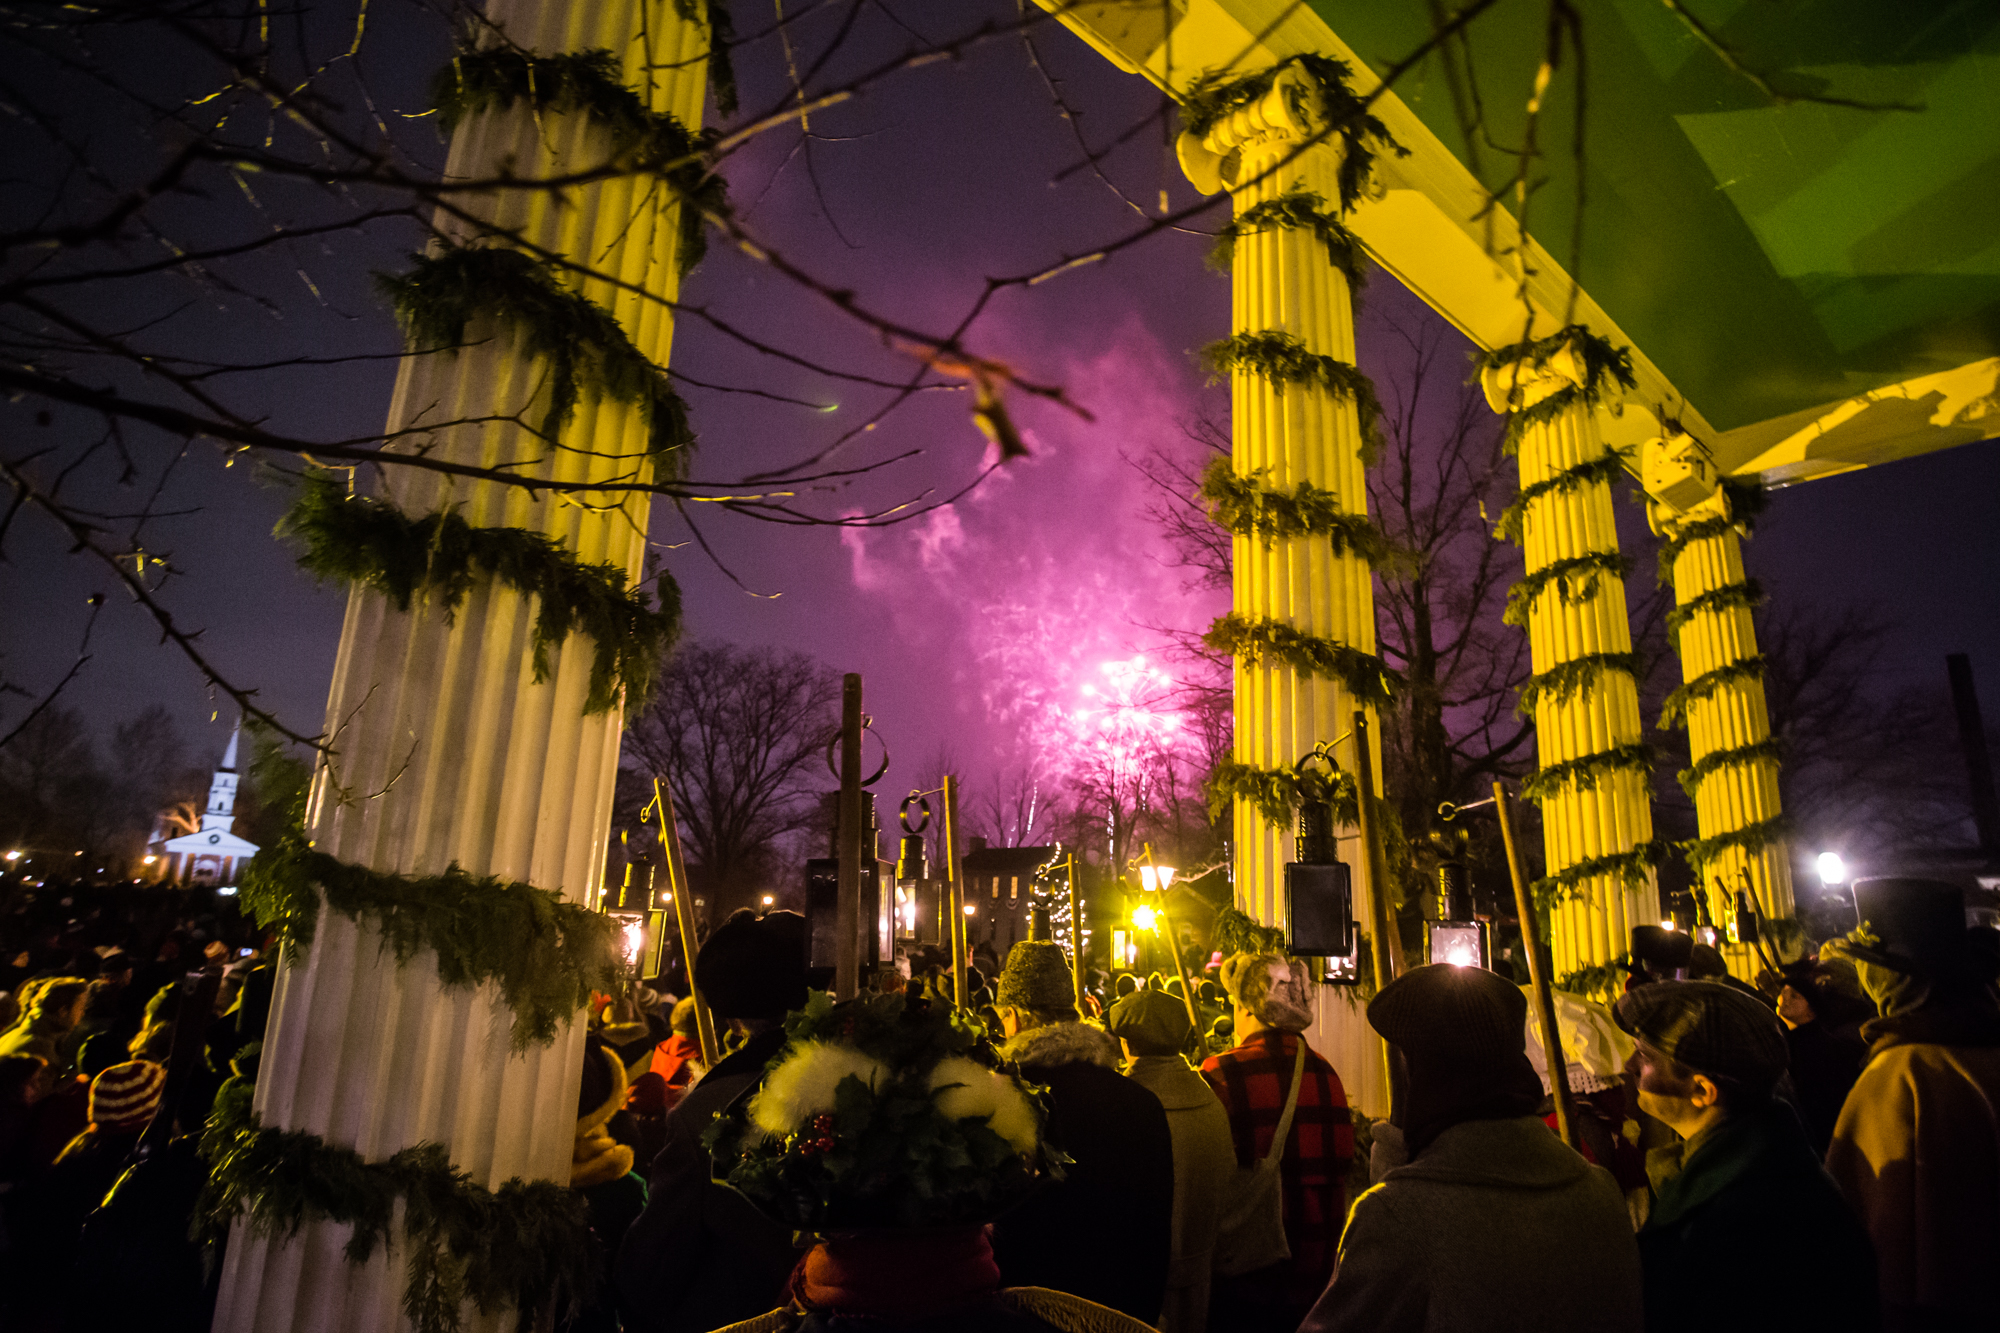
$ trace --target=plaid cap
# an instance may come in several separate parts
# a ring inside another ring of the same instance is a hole
[[[1171,1054],[1182,1050],[1194,1030],[1185,1002],[1164,992],[1147,989],[1126,996],[1111,1007],[1106,1017],[1106,1027],[1110,1034],[1129,1043],[1135,1056]]]
[[[1614,1012],[1620,1028],[1681,1064],[1711,1077],[1733,1080],[1747,1088],[1768,1092],[1788,1065],[1788,1045],[1774,1010],[1765,1002],[1736,988],[1716,983],[1667,981],[1638,986],[1620,998]]]
[[[149,1060],[134,1060],[110,1066],[97,1075],[90,1085],[88,1096],[88,1119],[102,1129],[125,1130],[141,1128],[151,1119],[161,1100],[166,1079],[165,1067]]]

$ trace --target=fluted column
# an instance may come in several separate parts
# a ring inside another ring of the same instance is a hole
[[[1522,525],[1525,566],[1531,584],[1540,571],[1547,581],[1526,605],[1526,621],[1537,688],[1534,697],[1546,874],[1556,885],[1549,940],[1556,977],[1607,964],[1628,950],[1631,926],[1658,920],[1654,874],[1629,858],[1652,839],[1649,768],[1630,748],[1644,743],[1636,686],[1628,661],[1632,646],[1623,582],[1617,565],[1618,542],[1609,481],[1584,471],[1606,454],[1588,403],[1579,401],[1550,419],[1523,426],[1518,437],[1519,479],[1524,495],[1541,483],[1546,487],[1527,503]],[[1583,381],[1585,371],[1578,357],[1560,351],[1539,366],[1522,361],[1491,368],[1483,374],[1488,400],[1498,410],[1523,410]],[[1576,572],[1547,579],[1553,568]]]
[[[1718,926],[1731,921],[1737,890],[1749,889],[1759,912],[1767,918],[1792,918],[1794,909],[1789,858],[1780,830],[1779,759],[1771,742],[1762,668],[1750,605],[1755,587],[1744,575],[1740,538],[1727,513],[1697,512],[1667,522],[1665,535],[1679,546],[1670,569],[1677,603],[1675,639],[1685,679],[1678,702],[1687,725],[1692,766],[1683,777],[1697,814],[1700,887]],[[1732,974],[1749,981],[1763,965],[1750,945],[1730,945],[1723,950]],[[1728,492],[1719,492],[1702,510],[1726,507]]]
[[[509,587],[482,583],[451,618],[420,602],[403,614],[373,591],[351,594],[326,715],[337,756],[317,771],[307,824],[319,850],[374,870],[428,875],[456,865],[585,899],[603,858],[622,723],[619,711],[585,715],[593,644],[576,634],[551,655],[549,678],[537,684],[529,656],[536,606]],[[511,1014],[493,987],[443,989],[429,952],[398,968],[372,927],[324,912],[314,942],[297,963],[281,966],[254,1103],[265,1126],[309,1132],[375,1162],[422,1141],[443,1144],[455,1166],[491,1189],[514,1177],[568,1180],[582,1029],[521,1053],[510,1051]],[[632,477],[646,455],[648,425],[637,409],[584,394],[556,450],[508,418],[539,423],[548,403],[547,366],[515,352],[505,330],[473,326],[466,350],[406,360],[390,407],[390,431],[467,419],[399,445],[468,464],[524,463],[522,473],[566,481]],[[403,1329],[404,1256],[397,1245],[360,1266],[344,1258],[348,1227],[309,1223],[290,1241],[260,1240],[239,1224],[230,1242],[216,1329],[293,1331]],[[677,228],[672,194],[648,176],[549,193],[514,190],[460,200],[536,244],[667,299],[677,292]],[[606,47],[620,58],[623,82],[691,128],[700,122],[706,34],[661,0],[566,4],[492,0],[486,17],[535,56]],[[473,525],[525,527],[555,537],[585,562],[612,562],[634,580],[641,574],[647,502],[582,493],[590,505],[423,473],[392,477],[384,493],[413,515],[453,503]],[[472,115],[454,136],[447,176],[542,175],[603,161],[603,133],[582,116],[516,108]],[[660,303],[596,279],[579,290],[614,313],[638,350],[665,364],[672,324]],[[467,1313],[468,1328],[512,1327],[513,1312]]]
[[[1231,373],[1232,461],[1235,474],[1271,491],[1293,492],[1304,481],[1331,494],[1342,512],[1365,516],[1367,501],[1359,420],[1354,402],[1311,383],[1285,383],[1240,366]],[[1324,534],[1269,538],[1240,532],[1233,539],[1233,610],[1252,622],[1272,621],[1373,655],[1376,638],[1370,567],[1353,552],[1338,553]],[[1250,231],[1237,240],[1232,263],[1232,333],[1286,334],[1301,340],[1306,352],[1351,364],[1355,356],[1352,300],[1348,282],[1311,228],[1275,227]],[[1298,151],[1317,128],[1318,94],[1296,68],[1286,67],[1266,95],[1228,115],[1206,135],[1203,147],[1218,159],[1233,159],[1232,198],[1236,217],[1287,192],[1305,190],[1337,209],[1337,152],[1324,145]],[[1266,656],[1256,661],[1237,656],[1233,670],[1236,762],[1264,769],[1288,769],[1318,743],[1349,733],[1354,702],[1346,686]],[[1295,829],[1273,825],[1248,801],[1237,801],[1234,818],[1236,897],[1240,909],[1264,922],[1282,924],[1282,866],[1293,858]],[[1366,857],[1348,854],[1357,869],[1357,908],[1366,914]],[[1350,738],[1339,746],[1341,766],[1353,770],[1355,747]]]

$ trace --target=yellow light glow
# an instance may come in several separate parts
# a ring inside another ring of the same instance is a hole
[[[976,905],[968,903],[964,905],[963,912],[968,917],[976,915]]]
[[[1157,923],[1157,915],[1154,909],[1149,906],[1141,905],[1133,910],[1132,919],[1135,928],[1142,931],[1150,931],[1156,929]]]
[[[1461,944],[1454,944],[1447,951],[1444,961],[1451,965],[1461,967],[1469,967],[1477,965],[1477,957],[1475,951],[1468,946]]]
[[[143,863],[147,865],[151,865],[157,862],[157,856],[149,855],[143,858]]]
[[[761,901],[762,905],[768,907],[774,904],[775,900],[773,895],[767,894],[762,896]]]
[[[645,940],[645,930],[643,921],[634,919],[625,923],[622,928],[623,955],[628,966],[636,966],[644,948]]]
[[[1676,926],[1674,921],[1670,919],[1665,919],[1660,924],[1662,929],[1670,931],[1675,930]]]

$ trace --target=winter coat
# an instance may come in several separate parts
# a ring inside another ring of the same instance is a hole
[[[1284,1231],[1292,1255],[1276,1273],[1264,1271],[1217,1279],[1214,1324],[1219,1329],[1293,1328],[1319,1297],[1333,1273],[1337,1243],[1347,1212],[1345,1178],[1353,1153],[1352,1126],[1343,1085],[1334,1067],[1308,1045],[1302,1085],[1280,1167]],[[1229,1115],[1237,1165],[1248,1169],[1268,1155],[1289,1089],[1301,1035],[1267,1028],[1204,1062],[1201,1071]]]
[[[1645,1285],[1646,1327],[1650,1333],[1683,1333],[1694,1328],[1810,1329],[1817,1333],[1867,1333],[1880,1327],[1872,1255],[1866,1235],[1820,1164],[1792,1108],[1775,1100],[1722,1122],[1683,1144],[1655,1151],[1648,1165],[1679,1158],[1679,1170],[1662,1180],[1638,1240]]]
[[[2000,1303],[2000,1117],[2000,1021],[1984,1015],[1932,1015],[1919,1010],[1869,1023],[1862,1032],[1871,1042],[1870,1058],[1843,1107],[1826,1159],[1827,1169],[1866,1227],[1876,1251],[1885,1327],[1893,1330],[1993,1326]]]
[[[1205,1080],[1180,1055],[1135,1057],[1126,1076],[1157,1096],[1166,1112],[1173,1145],[1174,1187],[1170,1277],[1159,1325],[1163,1333],[1202,1333],[1206,1327],[1211,1285],[1211,1268],[1224,1189],[1237,1164],[1228,1115]]]
[[[1050,1109],[1044,1139],[1073,1159],[1062,1181],[1046,1185],[994,1223],[990,1242],[1005,1285],[1041,1287],[1078,1296],[1152,1324],[1164,1304],[1172,1237],[1175,1156],[1166,1112],[1153,1092],[1117,1073],[1121,1055],[1116,1042],[1100,1028],[1073,1021],[1025,1031],[1002,1046],[1000,1056],[1030,1082],[1047,1086]]]
[[[1867,1046],[1850,1033],[1838,1031],[1818,1019],[1791,1028],[1786,1034],[1789,1057],[1788,1071],[1796,1096],[1800,1117],[1815,1153],[1824,1158],[1843,1105],[1866,1060]]]
[[[1306,1333],[1635,1333],[1641,1326],[1640,1267],[1624,1201],[1608,1172],[1586,1163],[1533,1116],[1514,1119],[1469,1121],[1448,1128],[1411,1161],[1390,1171],[1355,1202],[1340,1241],[1336,1275],[1299,1330]]]
[[[699,1140],[716,1115],[760,1084],[765,1064],[784,1047],[786,1036],[780,1028],[754,1036],[741,1050],[719,1062],[667,1116],[667,1143],[651,1166],[645,1207],[630,1225],[612,1267],[623,1328],[641,1333],[703,1333],[768,1311],[781,1301],[785,1282],[797,1258],[788,1229],[755,1209],[742,1195],[712,1181],[710,1156]]]

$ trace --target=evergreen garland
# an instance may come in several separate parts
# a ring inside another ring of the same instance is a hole
[[[1698,541],[1722,535],[1734,529],[1748,536],[1754,529],[1754,520],[1768,504],[1768,492],[1757,479],[1741,480],[1724,477],[1720,483],[1725,496],[1727,516],[1711,516],[1680,525],[1663,541],[1658,551],[1657,584],[1664,586],[1671,582],[1674,564],[1686,547]]]
[[[1776,762],[1782,757],[1783,745],[1777,737],[1768,737],[1763,740],[1736,747],[1708,752],[1678,774],[1678,781],[1684,791],[1692,800],[1705,779],[1720,769],[1767,760]]]
[[[1534,501],[1550,494],[1573,492],[1585,486],[1601,483],[1609,484],[1624,473],[1633,450],[1613,448],[1595,458],[1563,470],[1521,489],[1515,500],[1504,509],[1495,529],[1495,537],[1521,542],[1527,511]]]
[[[1217,914],[1211,936],[1215,948],[1226,957],[1240,952],[1257,953],[1284,952],[1286,945],[1286,934],[1282,929],[1263,925],[1245,913],[1232,906],[1222,908]]]
[[[452,509],[413,519],[385,500],[348,496],[330,472],[307,473],[301,493],[277,529],[305,546],[298,563],[316,576],[362,583],[384,594],[403,612],[420,592],[436,598],[448,618],[462,605],[480,576],[491,577],[537,600],[531,659],[537,683],[549,678],[550,652],[575,631],[589,635],[595,646],[586,713],[606,712],[621,700],[635,713],[644,706],[665,655],[680,631],[679,589],[667,575],[659,577],[660,610],[654,610],[625,585],[625,571],[609,563],[585,564],[555,538],[513,527],[475,528]]]
[[[1242,237],[1272,230],[1311,229],[1325,247],[1330,265],[1345,276],[1351,293],[1359,291],[1365,282],[1358,242],[1334,213],[1325,210],[1323,197],[1316,192],[1296,187],[1242,211],[1218,232],[1206,260],[1210,268],[1226,274],[1230,271],[1237,241]]]
[[[1629,348],[1619,348],[1579,325],[1570,325],[1545,338],[1500,347],[1477,359],[1481,369],[1499,369],[1520,365],[1540,370],[1557,354],[1571,348],[1583,369],[1583,382],[1567,385],[1534,404],[1511,412],[1504,443],[1507,453],[1516,452],[1521,435],[1532,426],[1549,423],[1576,406],[1594,406],[1603,396],[1609,379],[1628,391],[1636,387]]]
[[[420,877],[380,872],[342,862],[311,847],[298,830],[290,830],[254,857],[242,876],[240,902],[263,928],[274,930],[289,957],[296,959],[315,937],[321,904],[353,920],[369,919],[400,966],[425,948],[436,955],[439,981],[447,987],[474,987],[492,981],[513,1013],[512,1042],[516,1050],[550,1042],[597,989],[610,990],[621,977],[622,960],[613,919],[529,884],[471,875],[454,865],[441,874]]]
[[[1765,656],[1758,654],[1717,667],[1677,687],[1663,702],[1658,728],[1664,730],[1685,725],[1687,711],[1692,705],[1708,698],[1726,685],[1760,679],[1766,665]]]
[[[1252,663],[1267,660],[1279,662],[1301,674],[1315,676],[1341,684],[1358,703],[1388,703],[1401,688],[1403,678],[1378,656],[1362,652],[1330,638],[1305,633],[1284,622],[1268,619],[1254,620],[1232,613],[1219,617],[1203,637],[1203,642],[1214,651],[1226,652]]]
[[[1229,458],[1217,455],[1204,470],[1198,494],[1213,521],[1236,535],[1262,537],[1267,545],[1276,540],[1312,536],[1326,537],[1335,555],[1353,554],[1378,570],[1398,562],[1403,555],[1367,515],[1343,512],[1334,493],[1302,479],[1291,492],[1259,486],[1269,469],[1257,469],[1247,476],[1236,475]]]
[[[1341,160],[1337,178],[1341,212],[1351,212],[1362,195],[1378,151],[1390,151],[1401,157],[1409,155],[1348,85],[1352,72],[1344,62],[1317,54],[1301,54],[1249,75],[1230,79],[1225,71],[1207,70],[1185,92],[1180,112],[1184,132],[1203,139],[1227,116],[1264,98],[1286,66],[1296,64],[1319,92],[1327,127],[1341,139]]]
[[[1707,838],[1697,838],[1675,844],[1698,875],[1705,866],[1730,849],[1741,849],[1747,854],[1753,855],[1782,840],[1789,831],[1789,818],[1781,813],[1743,827]]]
[[[1587,997],[1621,990],[1626,976],[1631,972],[1629,952],[1620,955],[1610,963],[1579,968],[1556,979],[1553,989]]]
[[[1237,370],[1264,378],[1281,392],[1286,385],[1297,384],[1322,390],[1337,401],[1351,401],[1356,406],[1361,437],[1361,455],[1364,466],[1372,466],[1383,444],[1379,431],[1381,407],[1371,380],[1351,363],[1308,351],[1300,337],[1277,329],[1258,332],[1242,332],[1202,348],[1202,359],[1215,377],[1222,378]]]
[[[1602,876],[1614,876],[1622,883],[1629,886],[1643,885],[1648,881],[1649,872],[1663,860],[1669,848],[1665,840],[1656,839],[1636,845],[1627,851],[1588,858],[1533,882],[1530,889],[1534,906],[1545,913],[1561,903],[1584,897],[1584,882]]]
[[[726,0],[673,0],[677,16],[688,22],[703,22],[709,31],[708,83],[719,113],[725,117],[734,115],[738,108],[738,86],[733,66],[732,49],[736,40],[732,16]]]
[[[1668,612],[1664,622],[1677,647],[1679,630],[1694,617],[1706,612],[1720,612],[1739,607],[1747,609],[1761,605],[1766,598],[1761,585],[1755,578],[1746,578],[1740,582],[1716,588],[1679,604]]]
[[[1331,801],[1335,822],[1354,826],[1358,821],[1357,787],[1351,774],[1340,770],[1330,777],[1314,768],[1302,773],[1293,768],[1265,769],[1227,759],[1217,765],[1207,782],[1210,819],[1220,819],[1232,801],[1244,801],[1254,806],[1267,822],[1282,828],[1291,823],[1299,806],[1306,800]]]
[[[1551,584],[1555,585],[1563,604],[1581,603],[1596,595],[1603,574],[1622,579],[1631,569],[1631,559],[1617,552],[1593,552],[1557,560],[1530,572],[1510,589],[1503,615],[1504,623],[1525,628],[1534,602]]]
[[[211,1169],[195,1214],[204,1235],[219,1237],[232,1218],[246,1213],[252,1234],[289,1239],[310,1221],[353,1227],[345,1257],[364,1264],[389,1237],[398,1202],[402,1204],[401,1230],[410,1250],[402,1308],[418,1333],[456,1333],[467,1300],[483,1314],[513,1306],[522,1333],[551,1318],[572,1315],[597,1281],[599,1262],[590,1231],[588,1209],[581,1195],[553,1181],[510,1180],[492,1192],[453,1167],[442,1145],[423,1143],[375,1163],[308,1133],[262,1128],[250,1108],[253,1088],[245,1082],[226,1086],[201,1137],[201,1150]]]
[[[1541,802],[1555,795],[1557,787],[1572,786],[1577,790],[1593,790],[1602,777],[1619,772],[1650,772],[1655,756],[1652,747],[1640,742],[1619,745],[1542,768],[1522,782],[1522,798]]]
[[[539,112],[580,113],[608,134],[619,157],[632,159],[637,170],[659,174],[680,200],[678,266],[683,277],[700,263],[706,252],[704,215],[727,211],[727,184],[707,159],[716,135],[691,132],[673,116],[651,110],[637,92],[620,82],[617,56],[606,49],[538,56],[504,46],[460,52],[434,76],[432,91],[442,130],[448,134],[471,115],[484,111],[504,111],[521,101]]]
[[[1521,717],[1531,717],[1536,707],[1544,701],[1562,703],[1594,684],[1606,671],[1620,671],[1636,678],[1642,665],[1639,655],[1630,651],[1594,653],[1570,660],[1532,677],[1520,688],[1516,711]]]
[[[552,266],[515,249],[451,246],[433,254],[413,256],[413,270],[403,275],[377,274],[377,282],[416,345],[455,352],[474,321],[491,320],[519,338],[522,352],[548,363],[551,399],[540,431],[553,443],[584,392],[637,407],[649,421],[649,448],[656,476],[681,476],[695,443],[685,404],[673,388],[667,373],[642,355],[610,312],[562,286]]]

